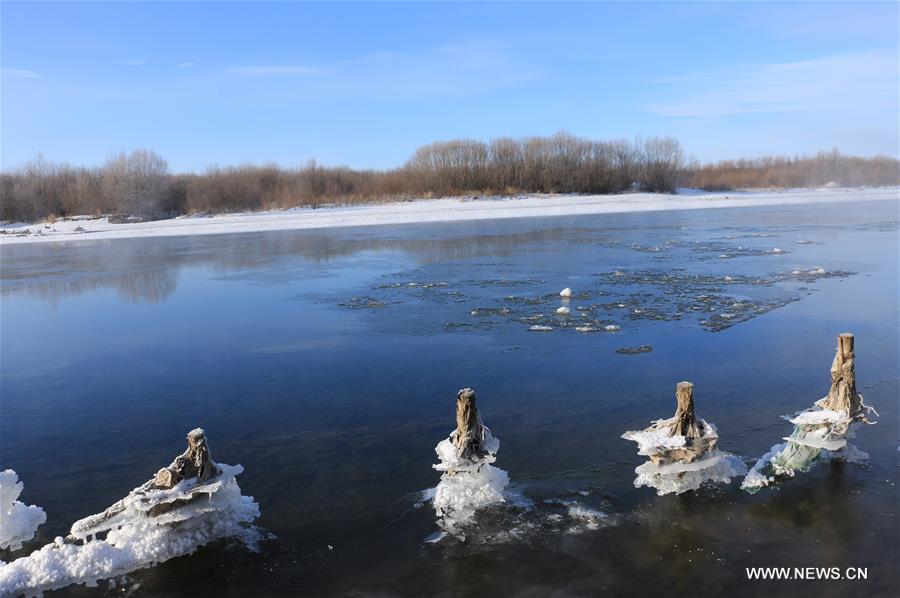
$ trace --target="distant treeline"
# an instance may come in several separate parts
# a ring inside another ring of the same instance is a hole
[[[682,186],[713,191],[722,191],[743,188],[762,188],[775,187],[786,188],[820,186],[832,183],[846,187],[866,186],[884,186],[900,184],[900,161],[887,157],[864,158],[844,156],[834,150],[830,152],[821,152],[813,157],[798,157],[792,158],[772,156],[734,161],[724,161],[702,165],[693,164],[686,168],[682,177]]]
[[[679,141],[666,137],[632,141],[593,141],[562,133],[550,137],[500,138],[486,142],[464,140],[436,143],[421,148],[400,168],[382,171],[320,166],[314,160],[301,167],[287,169],[272,165],[258,166],[212,167],[202,174],[171,174],[163,157],[146,149],[112,156],[98,169],[51,163],[39,157],[17,169],[0,175],[0,220],[33,221],[51,217],[87,214],[126,214],[150,217],[271,209],[328,204],[347,204],[454,195],[508,195],[518,193],[618,193],[630,190],[670,192],[681,186],[718,190],[735,188],[817,186],[834,181],[842,185],[883,185],[900,183],[900,161],[888,158],[851,158],[834,152],[810,158],[773,158],[702,165],[686,163]]]

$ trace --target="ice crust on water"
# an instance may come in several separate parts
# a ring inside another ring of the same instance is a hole
[[[686,443],[686,438],[683,436],[670,436],[666,430],[659,429],[661,425],[668,420],[661,419],[654,421],[652,427],[639,431],[630,431],[626,432],[622,435],[622,439],[631,440],[637,443],[639,448],[638,454],[646,456],[657,454],[661,449],[683,447]]]
[[[435,449],[440,463],[433,465],[434,469],[442,472],[441,480],[434,492],[433,503],[441,527],[450,534],[458,534],[460,527],[472,521],[477,511],[487,506],[507,501],[504,492],[510,481],[507,472],[492,465],[495,461],[500,444],[499,439],[495,438],[487,427],[483,427],[482,446],[486,452],[482,457],[474,459],[461,457],[449,437],[439,442]]]
[[[656,489],[659,496],[672,493],[679,494],[691,490],[698,490],[705,482],[712,482],[728,484],[734,478],[747,474],[747,467],[741,459],[733,455],[715,449],[705,455],[702,459],[689,463],[677,463],[657,465],[649,461],[637,467],[635,471],[638,475],[634,481],[635,487],[648,486]]]
[[[41,507],[31,505],[27,505],[17,500],[25,485],[19,480],[15,471],[8,469],[0,472],[0,549],[9,549],[14,551],[20,549],[23,543],[33,538],[36,530],[40,525],[46,522],[46,514]],[[4,594],[0,588],[0,595]]]
[[[839,424],[849,424],[851,421],[849,417],[842,413],[828,409],[813,409],[802,411],[792,416],[781,416],[785,419],[796,425],[819,425],[824,423]]]
[[[222,538],[234,537],[253,550],[261,537],[260,532],[250,525],[260,514],[259,507],[252,497],[243,496],[234,477],[244,470],[240,465],[217,464],[221,474],[207,483],[198,483],[196,478],[183,480],[170,489],[142,492],[143,486],[136,489],[121,501],[126,509],[109,519],[108,533],[104,539],[95,538],[97,516],[82,519],[72,526],[71,535],[67,540],[60,538],[27,556],[0,566],[0,595],[33,595],[74,584],[96,585],[98,580],[111,578],[160,563],[175,557],[191,554],[203,545]],[[153,515],[152,507],[173,502],[176,506],[159,515]]]

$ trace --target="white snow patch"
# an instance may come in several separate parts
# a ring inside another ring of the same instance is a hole
[[[822,203],[847,201],[898,200],[898,187],[885,188],[758,191],[677,195],[634,193],[611,195],[531,195],[513,199],[499,199],[479,201],[462,201],[457,198],[314,209],[310,208],[217,215],[208,217],[185,216],[167,220],[122,224],[110,224],[107,218],[57,220],[52,230],[40,229],[43,234],[25,234],[26,229],[38,230],[34,224],[11,223],[0,226],[8,234],[0,234],[0,244],[142,237],[193,235],[379,225],[400,225],[424,222],[465,221],[530,217],[543,217],[650,211]]]
[[[42,508],[32,505],[26,505],[17,500],[25,485],[19,480],[15,471],[8,469],[0,472],[0,549],[19,550],[23,543],[33,538],[36,530],[40,525],[46,522],[46,514]]]

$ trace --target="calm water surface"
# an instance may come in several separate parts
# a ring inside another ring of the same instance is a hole
[[[215,460],[246,466],[238,481],[261,504],[260,526],[275,535],[256,555],[224,541],[130,577],[123,588],[68,588],[59,595],[243,596],[250,595],[518,596],[647,595],[886,596],[900,596],[900,526],[898,522],[898,334],[898,206],[897,202],[653,213],[256,234],[3,246],[0,324],[0,465],[15,469],[25,484],[24,501],[43,506],[49,516],[31,549],[67,532],[72,521],[105,508],[180,454],[189,428],[205,427]],[[718,425],[722,448],[753,460],[791,431],[779,415],[803,409],[826,393],[837,332],[855,332],[859,388],[882,415],[878,424],[859,431],[854,443],[872,456],[867,466],[830,464],[751,497],[733,484],[665,498],[632,486],[633,468],[644,461],[620,434],[674,413],[674,383],[692,380],[698,415]],[[511,474],[512,490],[536,504],[531,513],[488,512],[468,541],[423,542],[436,528],[431,507],[416,505],[421,491],[438,483],[433,446],[453,429],[456,390],[475,387],[483,417],[502,442],[497,464]],[[868,581],[747,581],[749,566],[868,567]],[[609,515],[601,524],[554,528],[541,523],[556,501],[569,501]],[[569,319],[555,316],[560,288],[574,289]],[[574,326],[599,327],[618,324],[620,331],[579,333]],[[615,350],[649,344],[653,352],[627,356]],[[554,327],[552,332],[529,332],[535,324]]]

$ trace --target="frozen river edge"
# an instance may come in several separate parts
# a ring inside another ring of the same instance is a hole
[[[565,216],[673,210],[752,207],[859,201],[900,200],[900,187],[878,188],[826,188],[705,193],[687,190],[679,194],[634,193],[614,195],[534,195],[486,199],[453,198],[372,204],[360,206],[309,208],[224,214],[209,216],[188,215],[170,219],[136,223],[110,224],[107,218],[61,220],[51,224],[10,223],[0,226],[0,245],[24,243],[177,236],[333,228],[340,227],[470,221],[515,218]]]

